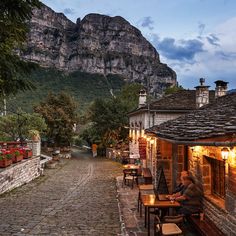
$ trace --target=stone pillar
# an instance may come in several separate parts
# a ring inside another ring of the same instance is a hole
[[[206,86],[204,85],[205,81],[205,79],[204,78],[200,78],[200,85],[195,87],[196,89],[196,108],[199,108],[209,103],[209,87],[211,86]]]
[[[147,95],[146,90],[142,89],[141,91],[140,89],[139,96],[139,108],[146,105]]]
[[[216,98],[219,97],[223,96],[227,94],[227,84],[229,83],[221,80],[218,80],[214,82],[216,85],[215,92],[215,96]]]
[[[33,155],[34,156],[40,156],[41,154],[41,141],[31,141],[27,143],[27,147],[28,146],[32,149]]]

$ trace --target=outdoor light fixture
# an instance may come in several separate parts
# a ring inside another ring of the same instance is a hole
[[[221,155],[223,160],[226,161],[227,160],[229,155],[229,151],[227,147],[225,147],[221,149]]]
[[[149,141],[152,139],[149,137],[146,138],[148,142]]]
[[[154,141],[156,140],[152,139],[151,139],[150,143],[153,144],[154,144]]]
[[[144,131],[144,129],[142,129],[141,132],[141,137],[144,137],[145,136]]]
[[[234,147],[231,147],[230,150],[231,156],[232,158],[236,158],[236,150],[234,150]]]
[[[137,137],[141,136],[140,135],[140,131],[138,129],[137,131]]]

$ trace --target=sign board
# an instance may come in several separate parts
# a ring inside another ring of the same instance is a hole
[[[159,166],[157,169],[156,174],[156,184],[155,189],[158,194],[169,194],[168,187],[167,185],[165,176],[164,171],[162,167],[163,166]]]

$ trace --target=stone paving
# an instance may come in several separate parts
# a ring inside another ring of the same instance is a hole
[[[137,207],[138,189],[136,185],[135,184],[132,190],[130,186],[122,185],[123,177],[124,176],[118,176],[117,179],[117,183],[118,197],[121,210],[121,218],[122,218],[125,235],[130,236],[147,236],[147,230],[144,226],[144,215],[141,219],[139,212],[137,211]]]
[[[117,202],[116,177],[121,174],[122,166],[115,162],[100,158],[94,159],[82,153],[77,153],[76,157],[69,160],[65,160],[58,168],[51,170],[45,170],[45,176],[39,178],[26,185],[1,196],[0,197],[0,206],[1,211],[0,218],[0,236],[6,236],[10,235],[21,236],[35,235],[60,236],[86,235],[101,236],[117,235],[121,233],[119,210]]]

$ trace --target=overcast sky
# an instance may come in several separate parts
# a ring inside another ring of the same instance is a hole
[[[86,14],[93,13],[98,13],[113,16],[119,15],[125,18],[133,25],[140,29],[143,34],[156,48],[160,55],[161,61],[167,64],[176,71],[178,82],[186,88],[192,88],[198,84],[198,80],[201,76],[206,78],[206,82],[213,89],[215,80],[221,79],[229,82],[229,88],[236,88],[236,0],[43,0],[43,2],[57,12],[62,12],[70,19],[75,22],[77,18],[83,18]]]

